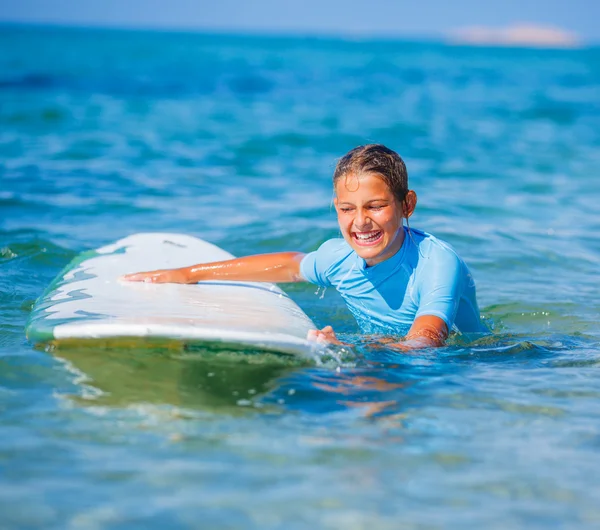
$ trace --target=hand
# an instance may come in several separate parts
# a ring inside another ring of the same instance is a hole
[[[341,345],[345,344],[338,340],[332,327],[331,326],[327,326],[320,330],[309,330],[307,337],[308,340],[314,341],[318,343],[328,343]]]
[[[177,283],[181,284],[194,283],[196,282],[190,282],[186,274],[181,269],[169,269],[167,270],[158,270],[146,272],[127,274],[121,277],[120,279],[126,281],[153,283]]]

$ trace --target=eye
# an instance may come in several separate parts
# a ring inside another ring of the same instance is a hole
[[[369,206],[369,209],[374,211],[378,211],[384,208],[384,206],[382,205],[373,205]]]
[[[340,207],[339,210],[343,213],[348,213],[354,210],[350,207]]]

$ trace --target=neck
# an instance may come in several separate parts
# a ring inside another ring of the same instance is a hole
[[[395,235],[393,242],[389,246],[382,255],[376,257],[376,258],[365,260],[366,265],[369,267],[376,265],[392,257],[401,249],[404,242],[405,236],[404,226],[400,226],[398,230]]]

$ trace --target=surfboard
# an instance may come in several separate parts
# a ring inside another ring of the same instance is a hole
[[[83,253],[73,260],[54,280],[35,304],[26,328],[27,338],[34,344],[75,340],[81,341],[99,339],[173,339],[184,342],[220,344],[239,349],[245,348],[299,355],[311,355],[323,347],[306,339],[308,331],[315,328],[313,322],[288,295],[272,283],[209,281],[193,284],[152,284],[119,280],[122,275],[133,272],[189,266],[194,264],[231,259],[233,255],[211,243],[188,235],[165,233],[142,233],[130,236],[96,250]]]

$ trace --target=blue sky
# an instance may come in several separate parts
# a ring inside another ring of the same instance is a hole
[[[303,33],[390,36],[438,36],[458,27],[481,25],[497,27],[522,22],[556,26],[575,33],[584,41],[600,43],[600,0],[409,0],[299,0],[292,2],[280,0],[124,0],[0,0],[0,21],[34,22],[85,25],[197,29],[249,32]]]

